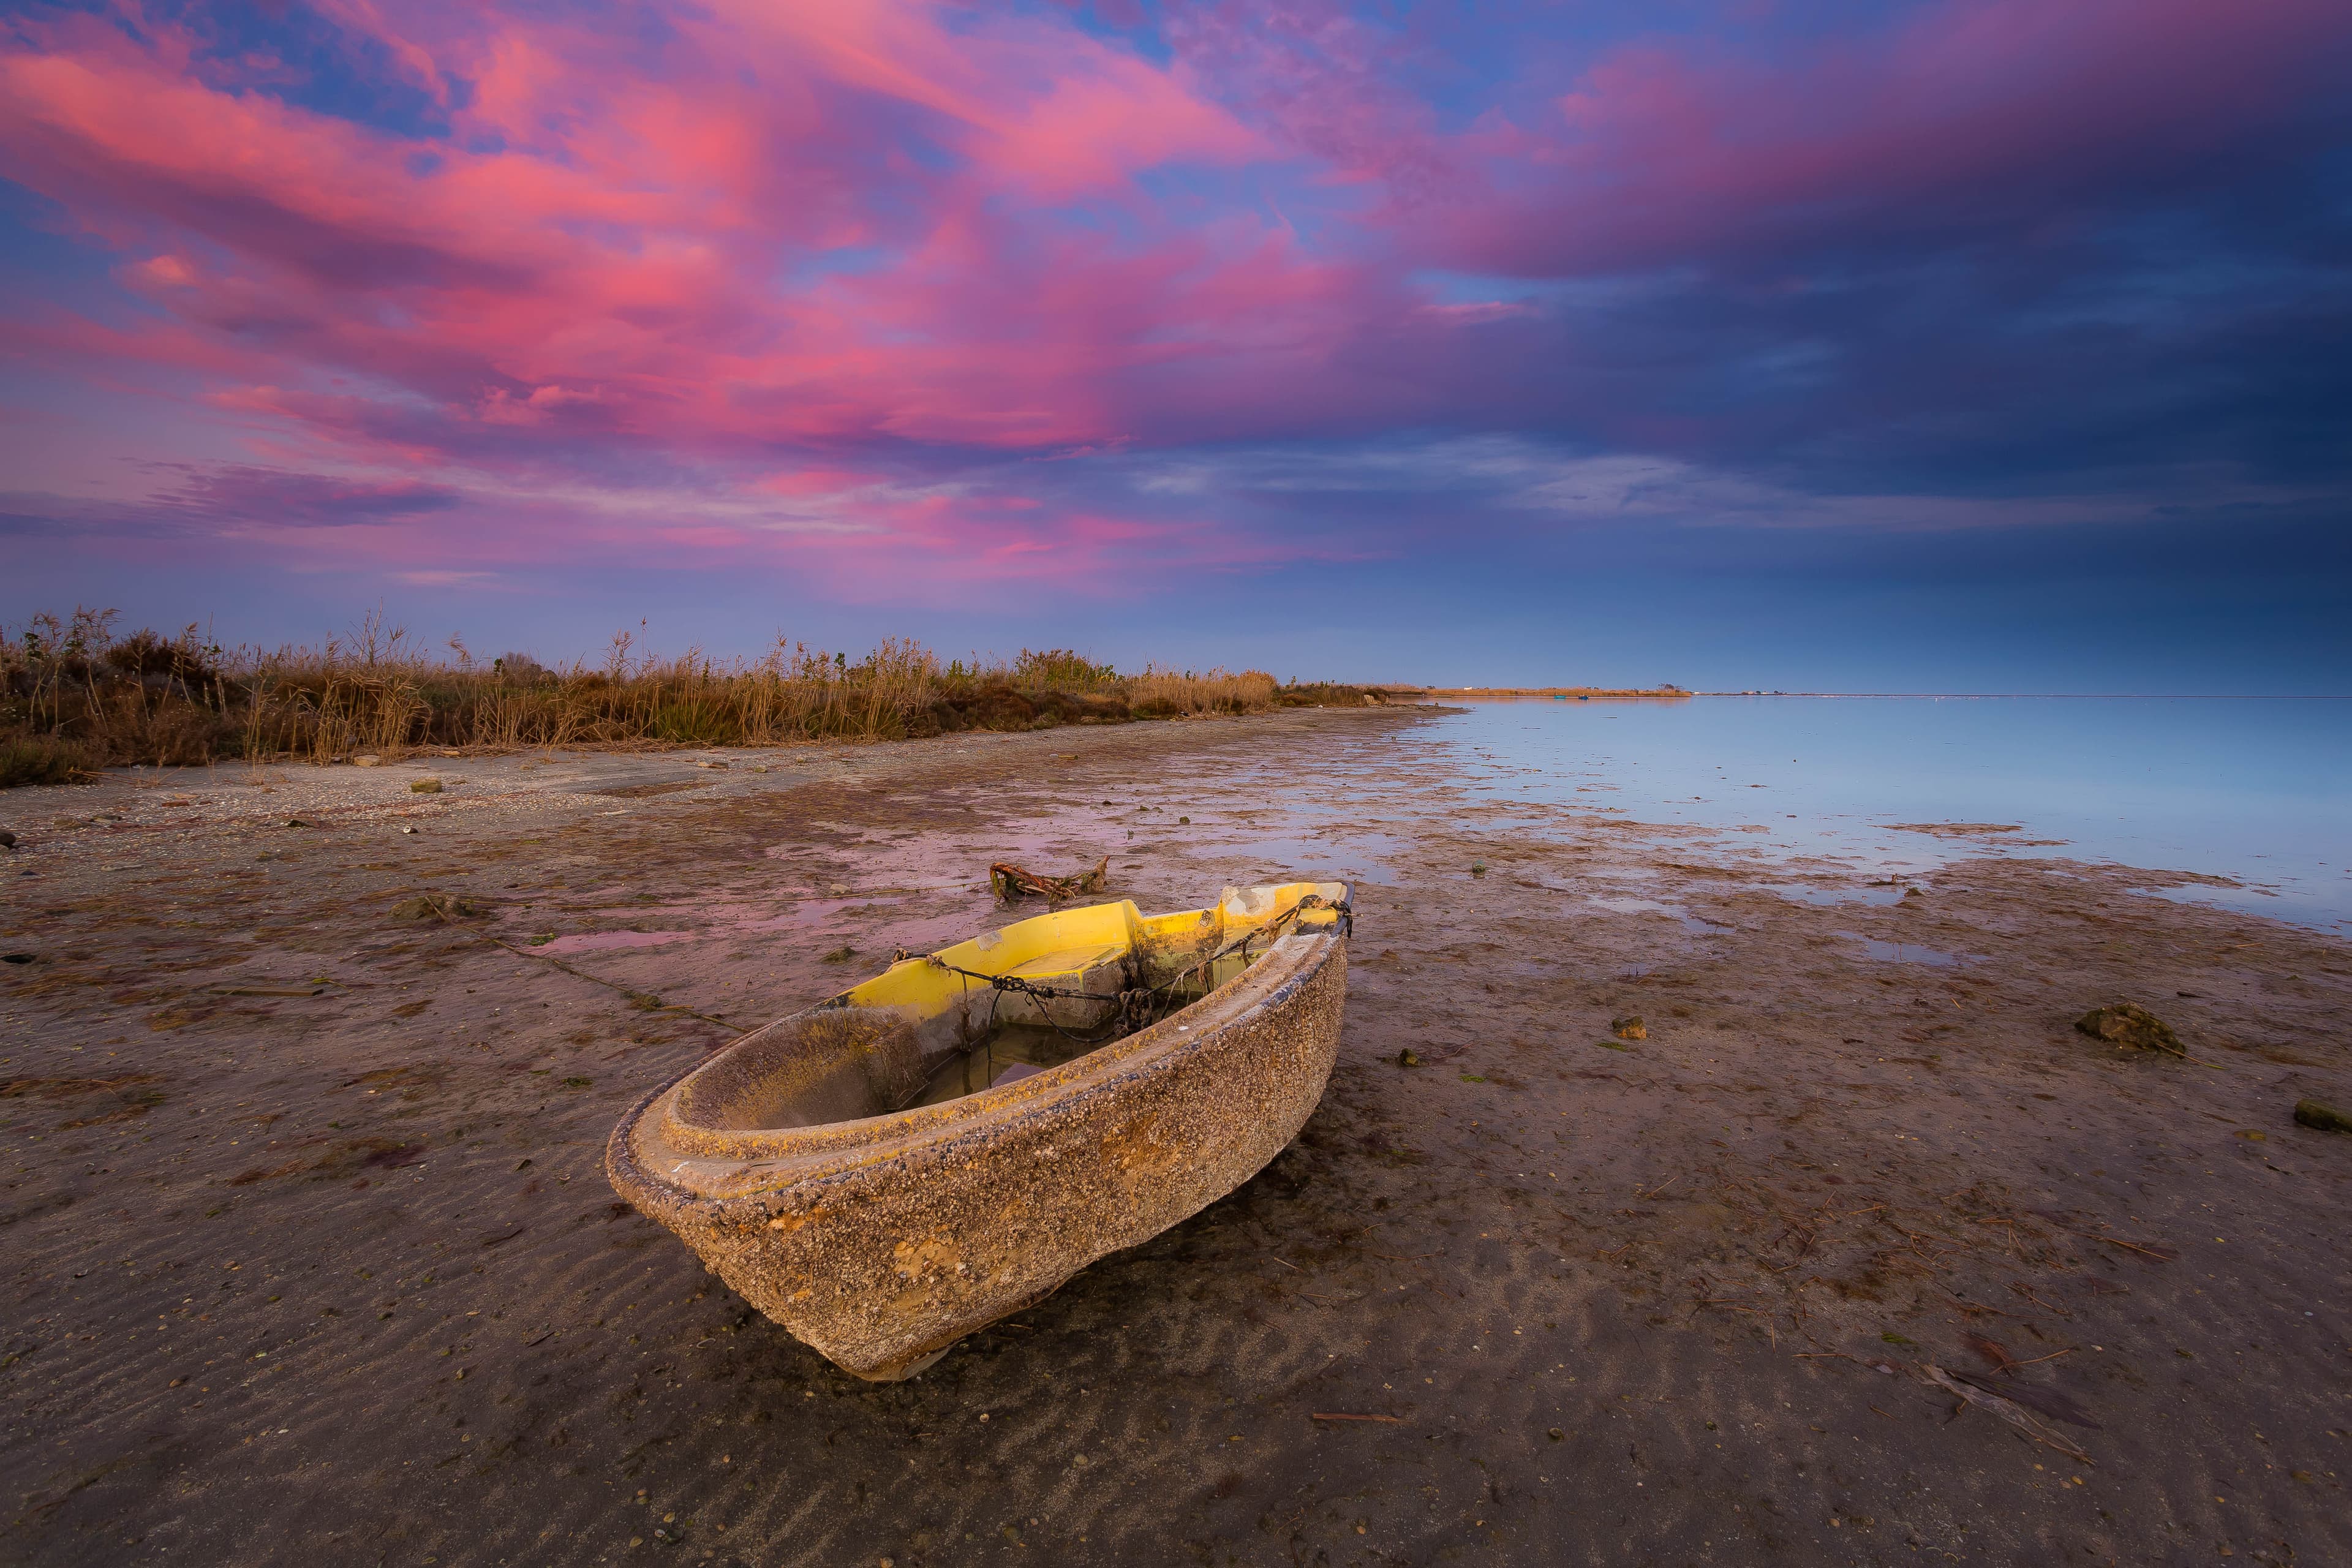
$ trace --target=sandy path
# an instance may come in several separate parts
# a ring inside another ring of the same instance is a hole
[[[2352,1297],[2347,1277],[2352,1140],[2292,1125],[2298,1094],[2352,1100],[2352,954],[2331,938],[2126,891],[2123,875],[2065,863],[1969,860],[1902,900],[1827,863],[1766,868],[1732,837],[1498,810],[1447,779],[1425,724],[1393,710],[1049,732],[837,752],[552,759],[444,759],[391,768],[173,775],[0,796],[26,847],[0,865],[0,1011],[5,1294],[0,1343],[0,1560],[31,1563],[1763,1563],[2352,1561]],[[826,994],[888,956],[1003,921],[979,880],[1004,853],[1055,868],[1112,854],[1116,891],[1169,909],[1276,872],[1364,876],[1346,1037],[1329,1093],[1298,1143],[1243,1191],[896,1386],[856,1383],[745,1309],[603,1183],[602,1141],[626,1103],[745,1026]],[[2084,1007],[2121,996],[2153,1005],[2218,1069],[2117,1055],[2068,1027]],[[1923,1381],[1922,1365],[2072,1402],[2096,1427],[2044,1418],[2071,1458]],[[394,921],[404,898],[458,893],[491,912],[477,929]],[[1609,1021],[1633,1012],[1649,1037],[1615,1049]],[[2003,1378],[1971,1335],[2029,1364]]]

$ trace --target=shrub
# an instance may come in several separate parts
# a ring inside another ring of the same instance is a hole
[[[94,762],[87,749],[77,742],[50,736],[28,736],[0,741],[0,788],[36,784],[59,784],[93,782],[98,778]]]

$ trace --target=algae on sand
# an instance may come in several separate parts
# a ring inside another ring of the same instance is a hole
[[[2294,1116],[2297,1123],[2315,1130],[2342,1132],[2352,1132],[2352,1117],[2330,1105],[2314,1099],[2305,1099],[2296,1102]]]
[[[452,924],[483,918],[489,912],[462,897],[440,893],[425,893],[404,900],[391,910],[391,918],[396,921]]]
[[[2125,1047],[2147,1048],[2185,1058],[2187,1050],[2172,1028],[2147,1009],[2126,1001],[2094,1009],[2076,1020],[2074,1027],[2081,1033]]]

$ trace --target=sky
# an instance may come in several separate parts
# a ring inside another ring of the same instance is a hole
[[[1281,677],[1861,690],[2352,692],[2352,8],[2339,0],[1616,0],[1416,5],[1319,0],[1034,2],[291,0],[236,5],[0,2],[0,627],[81,603],[234,642],[323,641],[377,606],[420,636],[553,658],[594,653],[620,627],[660,649],[753,654],[778,636],[854,649],[908,634],[950,653],[1071,645],[1125,668],[1265,667]]]

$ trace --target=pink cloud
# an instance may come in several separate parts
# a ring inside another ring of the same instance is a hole
[[[326,117],[191,70],[189,39],[163,29],[148,47],[86,19],[59,24],[0,56],[0,155],[11,174],[58,200],[94,237],[156,253],[125,268],[125,280],[170,318],[236,345],[260,380],[300,382],[299,370],[358,376],[439,409],[454,449],[467,425],[609,433],[696,447],[894,438],[1016,447],[1116,437],[1090,380],[1166,352],[1147,340],[1169,327],[1211,339],[1250,291],[1282,267],[1310,289],[1338,277],[1227,223],[1214,245],[1183,231],[1040,243],[1000,205],[1098,195],[1139,213],[1135,176],[1168,165],[1244,161],[1262,150],[1256,137],[1166,69],[1062,27],[954,15],[929,5],[875,2],[816,7],[725,6],[682,24],[656,76],[635,69],[631,42],[560,25],[449,17],[394,37],[377,8],[346,5],[337,14],[394,44],[407,74],[433,85],[464,75],[473,89],[449,140],[427,142]],[[883,247],[852,277],[785,278],[844,246]],[[278,411],[296,421],[352,396],[305,400],[290,386]],[[331,441],[381,420],[318,422],[310,433]],[[925,143],[952,161],[943,169],[912,155]],[[396,420],[414,443],[423,423],[406,407]]]

